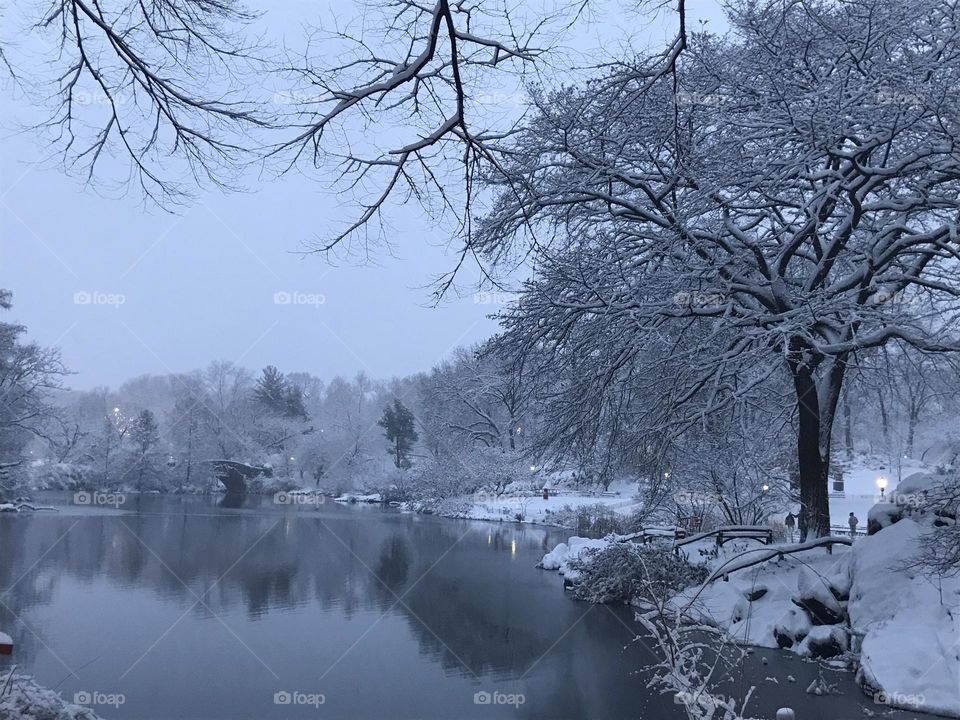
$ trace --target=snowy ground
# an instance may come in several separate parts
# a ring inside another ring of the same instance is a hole
[[[471,519],[493,520],[514,519],[521,515],[525,522],[544,524],[555,524],[550,516],[566,508],[575,509],[580,507],[594,505],[603,505],[610,510],[627,515],[640,508],[640,502],[636,497],[637,485],[624,483],[611,486],[610,494],[590,494],[567,491],[550,491],[548,499],[544,499],[542,494],[521,496],[505,496],[498,498],[482,496],[467,499],[473,504],[468,516]]]
[[[876,482],[878,478],[886,478],[888,482],[887,492],[892,491],[902,480],[917,472],[929,472],[932,467],[920,461],[903,458],[899,467],[895,467],[877,457],[857,454],[853,459],[844,463],[844,492],[842,497],[832,493],[833,488],[831,483],[830,509],[833,526],[846,527],[848,515],[853,511],[860,521],[860,529],[865,530],[868,510],[876,503],[880,501],[880,492]]]
[[[857,661],[859,681],[891,706],[960,717],[960,578],[931,578],[918,571],[914,561],[917,538],[930,527],[906,517],[871,536],[857,540],[852,547],[835,546],[829,555],[824,548],[811,549],[735,571],[702,587],[689,588],[674,599],[677,607],[689,608],[690,614],[728,630],[734,638],[748,645],[787,648],[804,657],[830,658],[827,662]],[[765,555],[768,548],[751,541],[737,540],[718,550],[710,539],[682,547],[691,562],[706,564],[711,570],[726,569],[746,558]],[[573,537],[543,557],[542,567],[566,572],[569,561],[591,547],[602,547],[610,541]],[[853,477],[864,485],[874,469],[865,465]],[[869,506],[857,505],[855,511],[865,525]],[[903,486],[914,490],[916,478]],[[670,553],[669,542],[659,545]],[[784,550],[798,547],[791,544],[783,544]]]

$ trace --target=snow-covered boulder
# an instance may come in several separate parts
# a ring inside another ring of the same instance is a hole
[[[854,549],[852,564],[853,583],[848,608],[851,625],[861,636],[861,680],[888,698],[913,698],[910,710],[933,712],[960,717],[960,623],[955,609],[960,598],[960,582],[955,578],[927,578],[909,562],[916,552],[918,539],[929,529],[908,518],[904,519],[857,543]]]
[[[558,570],[563,562],[566,558],[569,552],[569,546],[565,543],[561,542],[551,551],[544,555],[538,566],[547,570]]]
[[[845,619],[844,609],[834,592],[824,577],[808,568],[804,567],[800,571],[798,577],[798,594],[793,600],[794,604],[806,611],[814,625],[836,625]]]
[[[867,529],[868,535],[874,535],[884,528],[888,527],[898,522],[903,516],[903,507],[891,502],[881,502],[872,506],[868,512],[868,522]]]
[[[850,645],[848,635],[844,628],[837,626],[818,625],[813,626],[795,651],[802,656],[820,659],[827,659],[835,657],[846,651]]]
[[[810,632],[813,626],[808,615],[802,609],[794,607],[788,610],[774,628],[774,636],[779,646],[783,648],[791,648],[803,641]]]
[[[569,562],[580,557],[583,553],[590,549],[600,550],[610,545],[611,540],[603,539],[593,539],[574,536],[569,538],[567,543],[560,543],[550,552],[545,555],[539,563],[539,567],[550,570],[559,570],[561,574],[566,575],[569,571]]]

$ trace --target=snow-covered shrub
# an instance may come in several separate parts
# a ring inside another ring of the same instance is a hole
[[[919,559],[922,567],[939,576],[952,577],[960,574],[960,496],[960,475],[955,473],[943,476],[935,482],[924,492],[925,504],[923,508],[931,529],[921,537]]]
[[[32,720],[99,720],[99,716],[89,708],[69,703],[61,698],[59,694],[36,684],[30,677],[20,675],[0,676],[0,718]]]
[[[638,546],[631,543],[614,543],[601,550],[591,549],[585,551],[580,557],[569,562],[569,566],[576,574],[574,591],[577,598],[597,603],[627,602],[633,599],[662,598],[691,585],[702,583],[708,573],[705,567],[692,565],[685,559],[652,547]]]
[[[432,457],[419,463],[412,469],[409,484],[409,495],[418,500],[459,497],[481,493],[497,498],[511,489],[525,485],[529,480],[530,474],[526,463],[519,454],[484,448],[449,456]]]
[[[31,489],[40,490],[76,490],[85,488],[85,467],[74,463],[35,463],[30,466],[27,472],[27,483]]]
[[[298,481],[290,477],[268,477],[264,475],[259,475],[247,481],[247,492],[254,493],[270,494],[282,491],[289,491],[300,487]]]

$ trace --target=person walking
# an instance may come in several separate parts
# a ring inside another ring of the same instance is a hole
[[[851,538],[855,538],[858,525],[859,521],[854,512],[850,512],[848,519],[848,523],[850,528],[850,534]]]
[[[784,525],[789,532],[790,543],[794,542],[794,531],[796,524],[796,516],[792,512],[788,512],[788,513],[784,521]]]

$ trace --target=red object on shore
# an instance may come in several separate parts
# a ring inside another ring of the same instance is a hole
[[[543,499],[545,500],[549,500],[549,492],[548,488],[543,488]]]
[[[0,655],[4,655],[8,656],[12,655],[13,649],[13,642],[10,636],[0,632]]]

